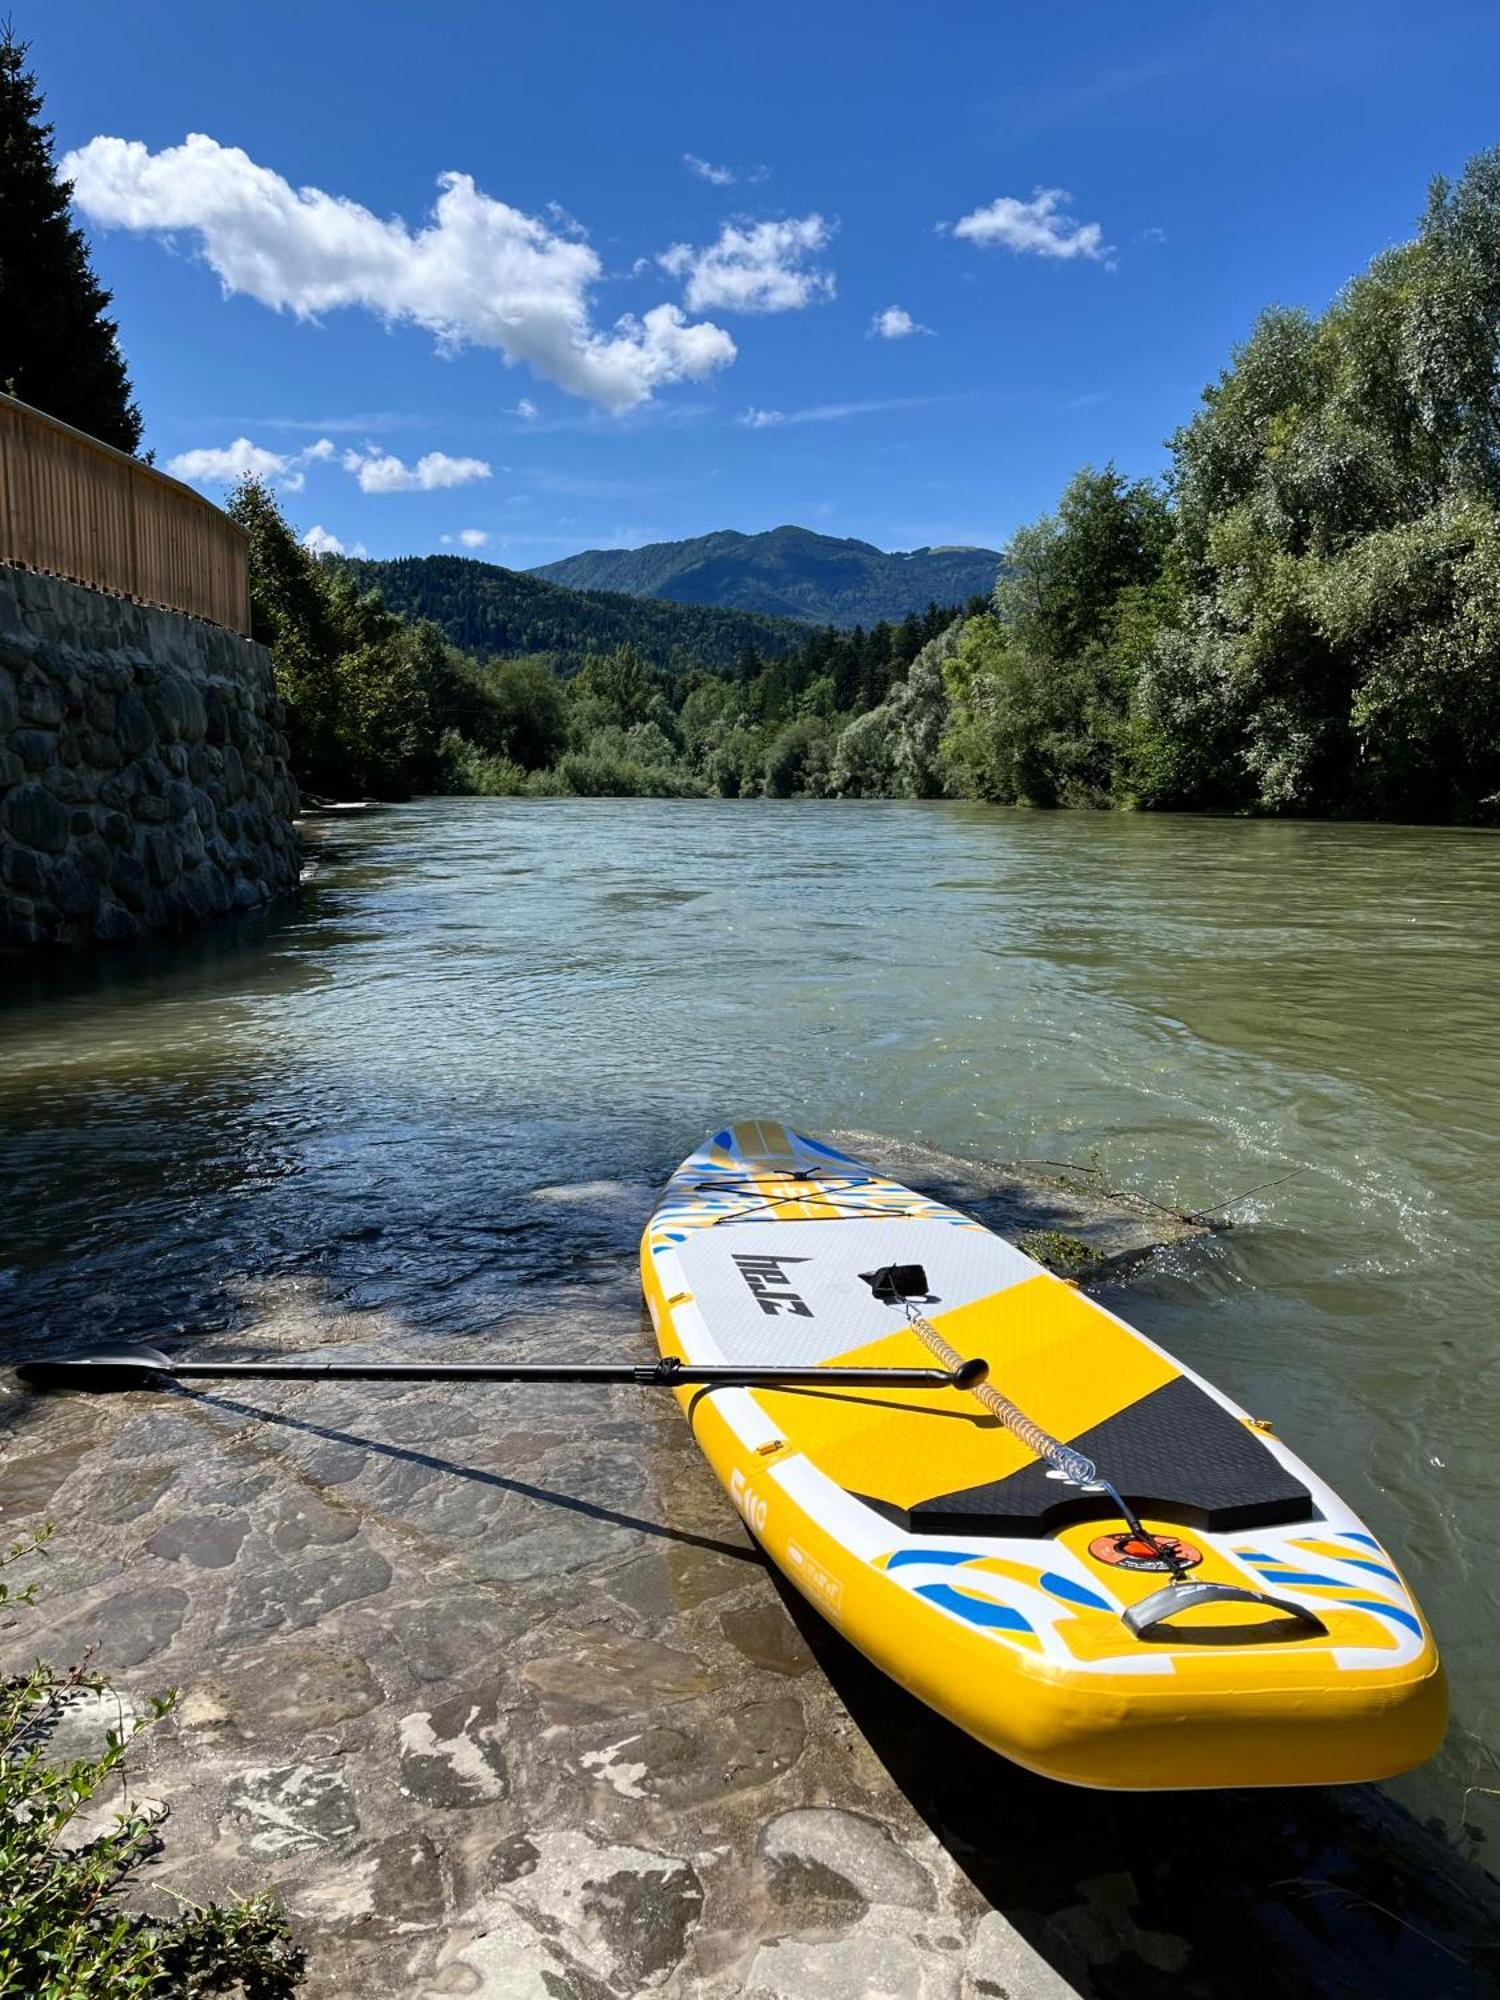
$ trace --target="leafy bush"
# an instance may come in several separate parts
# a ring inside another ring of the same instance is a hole
[[[82,1666],[60,1673],[42,1664],[0,1683],[0,1928],[0,1994],[22,2000],[194,2000],[200,1995],[239,1993],[247,2000],[284,2000],[296,1990],[305,1961],[273,1899],[260,1895],[163,1919],[124,1905],[122,1898],[143,1862],[159,1849],[162,1809],[125,1805],[106,1827],[96,1802],[122,1770],[135,1737],[171,1712],[177,1696],[170,1692],[153,1700],[150,1714],[107,1736],[102,1754],[58,1764],[49,1759],[49,1744],[70,1708],[83,1696],[107,1693],[104,1678]],[[30,1605],[36,1586],[17,1591],[0,1579],[0,1608]],[[0,1555],[0,1569],[38,1550],[42,1536]]]

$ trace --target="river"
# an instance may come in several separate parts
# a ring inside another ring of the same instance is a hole
[[[1465,1789],[1497,1785],[1500,1387],[1488,1277],[1500,1248],[1500,844],[1483,832],[1003,811],[954,804],[427,801],[322,825],[300,903],[212,936],[23,975],[12,969],[0,1017],[0,1313],[9,1341],[233,1329],[286,1290],[399,1312],[415,1346],[484,1324],[532,1281],[615,1253],[574,1202],[561,1223],[504,1215],[510,1193],[659,1177],[711,1125],[740,1112],[782,1113],[810,1130],[862,1127],[985,1158],[1066,1161],[1188,1210],[1231,1201],[1232,1230],[1157,1258],[1121,1305],[1145,1330],[1275,1424],[1368,1518],[1402,1560],[1439,1635],[1454,1686],[1454,1724],[1442,1758],[1393,1790],[1451,1831],[1500,1830],[1500,1803]]]

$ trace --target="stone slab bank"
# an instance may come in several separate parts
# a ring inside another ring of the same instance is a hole
[[[220,914],[254,908],[296,885],[300,865],[283,705],[275,694],[270,655],[263,646],[186,615],[142,605],[46,575],[0,563],[0,948],[71,946],[190,927]]]
[[[167,1804],[163,1849],[141,1872],[140,1893],[154,1909],[272,1885],[310,1956],[305,2000],[1151,2000],[1492,1999],[1500,1972],[1500,1890],[1376,1792],[1111,1796],[1048,1785],[991,1756],[880,1676],[767,1570],[669,1398],[556,1384],[513,1391],[416,1384],[252,1382],[110,1397],[25,1395],[4,1364],[74,1329],[9,1321],[0,1296],[0,1543],[54,1523],[51,1542],[6,1578],[40,1585],[37,1604],[0,1607],[0,1673],[96,1650],[112,1684],[102,1723],[114,1727],[170,1685],[183,1700],[132,1756],[131,1798]],[[649,1356],[634,1248],[663,1160],[632,1181],[536,1187],[524,1203],[537,1268],[500,1329],[426,1340],[403,1306],[407,1245],[362,1242],[360,1285],[231,1272],[236,1317],[195,1353],[446,1359]],[[875,1163],[995,1221],[1084,1240],[1110,1272],[1203,1253],[1200,1231],[1121,1198],[875,1139],[832,1135]],[[88,1303],[96,1335],[127,1324],[132,1303],[95,1288]],[[54,1755],[80,1754],[84,1715]]]

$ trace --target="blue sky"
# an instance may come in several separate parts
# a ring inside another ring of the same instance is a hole
[[[14,0],[121,324],[151,447],[217,497],[217,476],[248,455],[279,482],[296,526],[379,556],[464,548],[522,569],[575,551],[790,521],[893,548],[958,541],[1000,545],[1086,461],[1156,472],[1166,439],[1268,301],[1321,306],[1375,251],[1412,233],[1428,179],[1500,139],[1500,10],[1452,1],[1054,6],[762,0],[754,9],[567,0],[542,8],[462,0],[429,10],[371,0],[203,6],[200,0]]]

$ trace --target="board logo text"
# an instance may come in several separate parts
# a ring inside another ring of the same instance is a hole
[[[804,1262],[807,1258],[743,1255],[734,1255],[733,1260],[757,1301],[763,1313],[769,1316],[784,1314],[813,1318],[811,1307],[796,1293],[782,1266]]]

